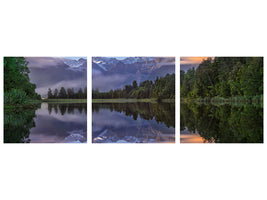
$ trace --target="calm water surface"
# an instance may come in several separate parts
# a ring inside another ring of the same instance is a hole
[[[92,116],[92,142],[95,143],[154,143],[175,142],[175,107],[174,103],[104,103],[93,103],[92,108],[93,113]]]
[[[5,112],[4,121],[5,121],[4,130],[4,142],[7,143],[83,143],[87,142],[87,107],[86,103],[43,103],[35,109],[19,109],[13,112]]]
[[[263,143],[263,109],[261,106],[249,105],[222,105],[200,104],[189,104],[181,103],[180,106],[180,142],[183,143]]]

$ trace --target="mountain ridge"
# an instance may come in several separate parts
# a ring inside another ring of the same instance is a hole
[[[111,89],[116,89],[121,88],[128,84],[131,84],[135,79],[139,83],[146,80],[155,80],[157,76],[162,77],[168,73],[170,74],[175,73],[175,57],[125,57],[125,59],[117,59],[113,57],[93,57],[92,60],[93,89],[98,89],[101,91],[108,91]]]
[[[74,88],[76,92],[79,88],[83,88],[87,86],[87,59],[81,58],[78,60],[74,60],[67,58],[42,57],[30,57],[25,59],[29,62],[28,67],[30,71],[29,76],[32,83],[36,84],[36,92],[40,94],[42,97],[46,97],[47,95],[48,88],[55,89],[60,89],[60,87],[70,88]]]

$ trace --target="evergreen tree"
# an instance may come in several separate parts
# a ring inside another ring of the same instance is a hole
[[[58,98],[58,90],[57,87],[54,91],[54,93],[53,98],[56,99]]]
[[[15,104],[19,104],[25,100],[28,99],[41,99],[41,96],[39,95],[35,92],[36,86],[36,85],[30,82],[29,75],[30,71],[27,66],[28,64],[24,57],[4,57],[4,83],[5,101],[5,103],[7,99],[12,105],[12,101]],[[21,98],[21,101],[17,101],[19,100],[16,98]]]
[[[263,57],[215,57],[213,60],[210,58],[202,61],[196,71],[194,73],[194,69],[189,69],[186,73],[180,72],[181,78],[181,97],[191,98],[204,97],[221,97],[225,98],[238,96],[242,96],[251,97],[259,95],[263,95]]]
[[[53,98],[52,91],[49,87],[47,95],[48,99],[49,99]]]
[[[147,80],[142,82],[138,86],[136,81],[133,81],[133,85],[125,85],[123,89],[110,90],[109,92],[99,92],[98,89],[93,90],[92,93],[93,99],[99,98],[101,99],[114,98],[112,99],[119,98],[133,98],[142,99],[147,98],[168,99],[174,99],[175,97],[175,75],[174,73],[170,75],[168,74],[164,77],[159,78],[159,77],[154,81],[155,82]]]
[[[137,83],[135,79],[133,82],[133,89],[136,89],[137,87]]]
[[[84,90],[84,94],[83,98],[86,99],[87,99],[87,87],[85,87]]]
[[[83,92],[81,88],[79,88],[77,95],[78,100],[79,99],[82,99],[83,97]]]
[[[65,88],[63,87],[61,87],[60,91],[58,97],[59,95],[60,100],[61,99],[67,98],[67,94]]]

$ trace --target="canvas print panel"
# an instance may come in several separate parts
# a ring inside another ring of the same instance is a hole
[[[263,57],[181,57],[180,62],[180,97],[181,101],[180,106],[180,143],[263,143]]]
[[[175,57],[93,57],[92,60],[92,140],[93,143],[173,143],[175,140]]]
[[[4,57],[4,143],[87,143],[87,103],[87,59],[84,57]]]

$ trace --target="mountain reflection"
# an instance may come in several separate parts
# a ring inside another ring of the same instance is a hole
[[[221,143],[263,143],[263,108],[258,106],[248,105],[235,105],[235,106],[227,104],[217,106],[209,104],[207,105],[201,104],[187,104],[181,103],[180,110],[181,110],[180,117],[181,142],[189,143],[198,142],[205,142],[212,143],[210,142]]]
[[[93,115],[93,142],[100,143],[122,143],[126,142],[137,143],[170,142],[174,142],[175,138],[175,104],[173,103],[142,103],[93,103],[92,107]]]
[[[37,107],[33,109],[18,109],[14,111],[5,111],[4,122],[4,142],[7,143],[69,143],[87,142],[87,103],[42,103]]]
[[[136,103],[93,103],[92,106],[92,111],[98,113],[100,108],[103,109],[108,109],[112,112],[114,111],[122,113],[122,112],[127,116],[132,117],[136,121],[139,115],[142,119],[148,120],[152,120],[155,119],[158,123],[163,122],[167,127],[171,127],[175,128],[175,104],[173,103],[149,103],[140,102]]]

